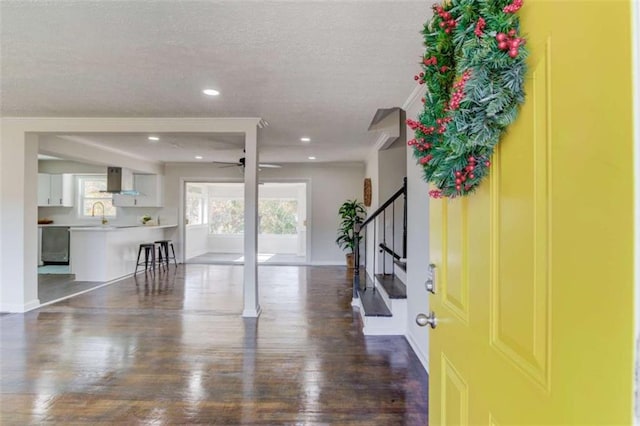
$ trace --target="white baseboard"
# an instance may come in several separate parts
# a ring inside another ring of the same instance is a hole
[[[249,318],[258,318],[262,311],[260,304],[256,308],[252,309],[244,309],[242,313],[242,317]]]
[[[24,313],[37,308],[41,305],[39,299],[34,299],[22,305],[20,304],[12,304],[0,303],[0,312],[17,313]]]
[[[198,256],[203,255],[209,252],[208,250],[204,249],[200,250],[199,250],[188,253],[185,255],[185,259],[188,260]]]
[[[421,350],[414,337],[410,333],[406,333],[405,337],[409,343],[414,352],[420,361],[427,374],[429,374],[429,359],[428,354],[426,354]]]

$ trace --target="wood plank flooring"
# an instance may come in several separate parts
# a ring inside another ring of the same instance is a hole
[[[0,316],[0,425],[53,424],[232,424],[427,425],[427,376],[404,337],[363,337],[359,317],[350,309],[351,281],[344,268],[260,266],[259,271],[262,316],[258,319],[242,319],[242,268],[238,266],[182,265],[154,275],[145,274],[24,314]]]
[[[41,304],[42,304],[68,296],[82,291],[97,287],[103,284],[102,282],[97,282],[75,281],[75,274],[38,274],[38,297]]]

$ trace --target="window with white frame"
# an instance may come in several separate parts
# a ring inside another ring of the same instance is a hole
[[[186,194],[186,204],[185,215],[187,220],[187,224],[192,225],[201,225],[207,223],[206,212],[206,208],[205,189],[201,186],[188,184]]]
[[[297,234],[298,212],[298,200],[279,198],[277,199],[260,199],[258,203],[259,218],[258,223],[258,232],[261,236],[265,234],[280,235],[292,235]],[[239,198],[232,198],[210,197],[208,205],[209,209],[209,233],[220,235],[233,235],[244,234],[244,200]]]
[[[99,191],[106,191],[107,187],[107,179],[106,175],[94,175],[92,176],[81,176],[78,178],[79,210],[79,217],[91,217],[93,212],[95,216],[100,217],[104,214],[105,217],[116,217],[116,208],[113,204],[112,194]]]

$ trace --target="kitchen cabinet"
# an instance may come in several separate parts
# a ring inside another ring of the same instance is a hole
[[[140,193],[134,196],[130,195],[114,194],[113,199],[113,205],[120,207],[162,207],[163,201],[163,178],[161,175],[141,174],[134,174],[134,190]]]
[[[54,206],[73,207],[74,203],[73,196],[73,174],[56,174],[38,173],[38,206],[41,207]]]

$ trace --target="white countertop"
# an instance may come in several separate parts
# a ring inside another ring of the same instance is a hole
[[[112,225],[106,224],[108,225],[86,226],[70,226],[69,229],[71,231],[83,231],[96,232],[119,231],[126,230],[149,229],[160,229],[177,227],[177,224],[161,225]],[[47,226],[52,226],[50,225],[44,225]]]

